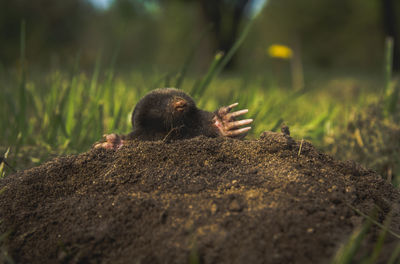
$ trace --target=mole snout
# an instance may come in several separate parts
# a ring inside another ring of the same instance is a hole
[[[180,112],[184,112],[186,108],[187,110],[188,104],[188,103],[185,99],[178,97],[176,99],[175,97],[172,103],[172,106],[174,110]]]

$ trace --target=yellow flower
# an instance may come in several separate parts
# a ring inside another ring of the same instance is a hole
[[[290,59],[292,56],[293,52],[291,48],[287,46],[283,45],[276,44],[269,46],[267,52],[269,56],[276,58],[286,59]]]

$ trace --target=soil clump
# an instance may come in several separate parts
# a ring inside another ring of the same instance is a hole
[[[10,175],[0,181],[1,196],[0,203],[0,232],[7,235],[2,246],[16,263],[328,263],[352,232],[366,221],[351,206],[368,215],[372,213],[381,224],[390,212],[392,220],[390,230],[400,233],[400,217],[397,207],[400,196],[398,191],[374,172],[364,168],[353,162],[342,162],[318,151],[307,140],[302,143],[280,133],[265,132],[258,140],[245,140],[198,137],[192,139],[168,142],[157,141],[151,142],[132,141],[118,150],[92,149],[82,154],[56,158],[37,167]],[[360,258],[373,247],[381,229],[372,227],[362,246]],[[390,253],[381,253],[381,261],[387,261],[396,243],[393,236],[388,234],[383,248]]]

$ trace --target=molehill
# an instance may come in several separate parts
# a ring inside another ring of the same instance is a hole
[[[362,225],[366,219],[355,212],[354,207],[366,214],[373,214],[381,224],[390,212],[392,219],[390,229],[398,233],[400,220],[398,209],[399,192],[374,172],[361,167],[353,162],[340,162],[318,151],[308,141],[301,143],[281,133],[265,132],[258,140],[242,140],[221,137],[217,138],[198,137],[190,139],[167,142],[157,141],[149,142],[131,141],[118,150],[92,149],[82,154],[56,158],[40,166],[10,175],[0,181],[1,197],[0,203],[1,233],[6,235],[1,247],[17,263],[324,263],[329,262],[354,229]],[[359,254],[360,258],[373,247],[381,229],[372,226]],[[396,242],[388,233],[380,258],[384,263]]]

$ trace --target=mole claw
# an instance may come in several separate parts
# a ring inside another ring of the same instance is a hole
[[[234,103],[228,106],[228,110],[230,110],[235,107],[240,103],[237,102],[235,103]]]
[[[122,138],[118,135],[114,133],[110,134],[107,134],[103,135],[105,142],[102,142],[94,145],[94,148],[100,148],[113,150],[117,150],[121,148],[125,143],[125,141],[121,139]]]
[[[113,133],[106,136],[107,143],[108,142],[116,142],[120,140],[119,136],[117,134]]]
[[[242,136],[244,137],[247,132],[252,128],[250,127],[243,127],[245,128],[241,128],[236,130],[232,130],[227,132],[227,136],[233,137]]]
[[[227,114],[226,117],[227,120],[231,120],[231,119],[239,116],[248,113],[248,109],[245,109],[237,111]]]
[[[94,147],[95,149],[102,148],[106,149],[110,149],[109,143],[108,142],[104,142],[102,143],[96,144]]]
[[[239,127],[243,125],[247,125],[253,122],[253,119],[244,119],[246,120],[242,120],[231,122],[227,125],[228,130],[234,128]]]

